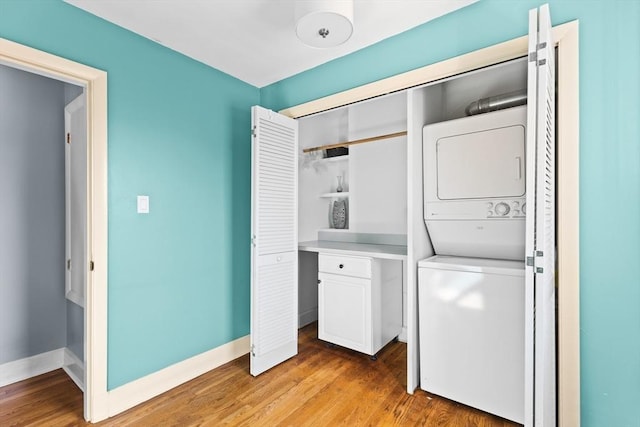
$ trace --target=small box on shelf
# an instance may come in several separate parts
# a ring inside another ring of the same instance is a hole
[[[333,148],[330,148],[325,150],[325,158],[330,158],[349,155],[348,154],[348,147],[337,147]]]

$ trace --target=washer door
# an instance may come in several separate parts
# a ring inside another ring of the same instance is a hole
[[[419,269],[419,309],[420,387],[424,390],[511,420],[521,424],[524,419],[524,276],[493,274],[424,267]],[[514,270],[514,275],[524,270]]]

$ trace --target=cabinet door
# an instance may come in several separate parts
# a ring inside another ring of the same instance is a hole
[[[318,333],[320,339],[345,347],[368,354],[372,354],[371,290],[371,279],[366,279],[333,274],[319,273],[319,296]]]
[[[555,50],[551,32],[551,22],[548,4],[530,11],[529,20],[528,114],[527,137],[527,214],[526,251],[527,261],[525,307],[526,312],[525,323],[525,426],[556,426],[555,305],[555,63]]]
[[[297,121],[257,106],[252,108],[253,133],[252,156],[252,240],[251,263],[251,349],[250,370],[252,375],[257,375],[297,354],[298,294],[297,224]]]

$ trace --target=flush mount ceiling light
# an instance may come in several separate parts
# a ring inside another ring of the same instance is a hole
[[[334,47],[344,43],[350,38],[353,32],[353,0],[295,0],[295,8],[296,33],[299,39],[304,43],[310,46],[320,48]]]

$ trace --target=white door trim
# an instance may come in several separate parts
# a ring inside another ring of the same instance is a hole
[[[88,137],[87,144],[88,155],[87,172],[87,257],[94,262],[94,270],[88,275],[85,293],[86,298],[85,311],[85,366],[86,370],[85,389],[85,410],[84,415],[87,420],[94,422],[107,418],[108,414],[107,371],[107,168],[107,73],[103,71],[10,41],[0,38],[0,63],[5,65],[84,87],[86,96]]]
[[[580,281],[579,256],[579,70],[578,20],[553,27],[553,39],[557,46],[558,75],[557,110],[557,214],[556,218],[557,250],[558,348],[557,352],[558,392],[558,423],[560,427],[580,425],[580,372],[579,285]],[[404,90],[458,74],[527,55],[528,36],[522,36],[508,41],[440,62],[390,77],[319,99],[281,110],[282,114],[296,118],[347,105],[392,92]]]

